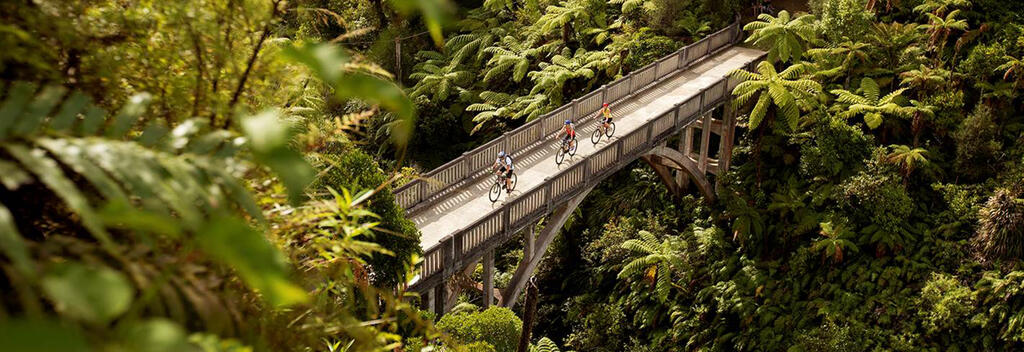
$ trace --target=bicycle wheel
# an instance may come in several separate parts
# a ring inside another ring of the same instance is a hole
[[[601,137],[602,133],[601,132],[601,127],[599,124],[596,129],[592,132],[591,139],[592,143],[596,145],[599,141]]]
[[[574,137],[570,143],[568,153],[570,156],[574,156],[578,147],[578,140]]]
[[[609,123],[609,126],[605,132],[606,137],[611,138],[613,135],[615,131],[615,127],[616,127],[614,122],[610,122],[612,123]]]
[[[564,147],[560,146],[557,151],[556,154],[555,158],[556,164],[560,165],[563,161],[565,156],[565,151]]]
[[[511,187],[509,191],[509,194],[510,192],[515,190],[517,183],[517,176],[514,172],[510,177],[510,181]]]
[[[492,203],[496,201],[499,197],[501,192],[501,188],[502,188],[499,182],[495,182],[491,188],[489,194],[488,192],[489,199]]]

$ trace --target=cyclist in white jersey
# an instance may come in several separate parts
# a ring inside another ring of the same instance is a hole
[[[499,175],[504,179],[506,191],[510,191],[511,187],[511,177],[514,169],[513,162],[512,158],[503,151],[499,151],[498,156],[494,164],[494,168]]]

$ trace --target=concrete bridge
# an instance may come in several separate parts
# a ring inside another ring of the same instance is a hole
[[[642,159],[655,170],[670,192],[678,195],[691,180],[708,202],[715,198],[713,187],[708,178],[728,168],[737,117],[730,106],[731,90],[738,82],[727,78],[727,73],[740,68],[750,69],[765,56],[761,51],[733,46],[741,36],[739,23],[734,24],[602,87],[471,151],[427,173],[423,177],[395,190],[396,197],[420,230],[424,258],[419,276],[409,286],[422,294],[424,305],[441,314],[452,307],[460,289],[471,289],[483,292],[484,305],[496,304],[512,306],[550,244],[572,212],[598,183],[635,160]],[[495,289],[493,281],[495,247],[524,235],[524,257],[507,288]],[[492,204],[486,195],[495,178],[489,171],[500,149],[514,156],[518,183],[515,190]],[[554,159],[560,143],[558,134],[567,118],[576,121],[579,145],[576,155],[557,165]],[[588,138],[597,125],[597,112],[605,101],[611,104],[617,127],[614,136],[595,145]],[[483,283],[471,282],[468,277],[482,259],[484,266]],[[679,144],[675,149],[666,142],[678,135]]]

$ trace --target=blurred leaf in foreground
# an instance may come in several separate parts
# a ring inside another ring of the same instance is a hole
[[[306,302],[309,298],[302,289],[291,282],[287,276],[288,263],[283,255],[260,233],[255,231],[239,219],[226,217],[212,220],[209,226],[198,233],[197,242],[205,252],[234,268],[248,285],[261,292],[266,300],[275,305],[281,306]]]
[[[251,148],[258,161],[270,167],[280,178],[287,188],[289,198],[294,205],[300,202],[305,188],[314,179],[314,171],[298,152],[290,148],[289,144],[291,140],[291,127],[280,119],[279,114],[273,111],[267,111],[242,121],[242,128],[249,139]]]
[[[335,96],[339,99],[356,99],[380,106],[392,112],[398,117],[392,128],[392,140],[399,149],[404,149],[409,139],[414,125],[415,111],[414,104],[399,86],[385,77],[345,66],[349,63],[349,56],[341,47],[331,44],[306,44],[288,46],[284,50],[285,55],[295,61],[306,65],[320,79],[329,84],[333,88]]]
[[[49,321],[39,321],[13,319],[9,320],[0,320],[0,348],[4,351],[31,352],[51,352],[55,351],[66,352],[80,352],[91,351],[84,337],[78,330]]]
[[[48,298],[53,302],[56,309],[70,316],[99,325],[105,324],[127,311],[131,304],[134,294],[134,289],[122,273],[106,267],[91,267],[78,263],[71,262],[59,264],[52,269],[42,280],[42,287]]]

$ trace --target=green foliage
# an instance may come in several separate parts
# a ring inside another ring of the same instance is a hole
[[[853,168],[871,155],[872,137],[864,134],[862,130],[846,124],[844,120],[833,117],[829,117],[823,121],[815,125],[812,133],[813,137],[811,141],[804,142],[800,146],[800,173],[809,179],[816,180],[822,179],[827,180],[844,179],[860,170]]]
[[[454,312],[444,315],[437,324],[437,328],[449,334],[456,340],[467,344],[480,341],[488,343],[498,352],[511,352],[516,350],[523,323],[511,310],[501,307],[491,307],[482,311],[473,310],[460,312]]]
[[[979,225],[976,239],[979,243],[981,252],[985,257],[991,260],[1002,259],[1017,259],[1024,258],[1024,239],[1021,235],[1024,231],[1024,199],[1022,199],[1022,193],[1018,185],[1017,189],[999,189],[986,201],[979,214]]]
[[[624,266],[617,276],[621,279],[630,278],[639,276],[645,281],[649,282],[654,290],[659,300],[666,301],[673,281],[673,272],[687,269],[686,265],[678,248],[680,244],[667,239],[660,243],[650,232],[640,230],[639,239],[631,239],[622,243],[623,248],[642,255],[634,259]]]
[[[830,43],[839,43],[846,40],[858,41],[862,39],[870,29],[875,16],[872,12],[863,10],[867,7],[868,0],[812,0],[810,4],[814,14],[821,20],[816,24],[818,32]]]
[[[896,101],[906,89],[899,89],[882,96],[878,85],[873,79],[865,77],[856,92],[852,92],[842,89],[832,90],[831,93],[837,95],[837,100],[840,104],[835,105],[833,109],[843,117],[848,118],[862,115],[866,124],[870,129],[877,129],[883,122],[883,116],[897,116],[906,112]]]
[[[101,325],[106,324],[127,311],[132,301],[134,295],[133,288],[125,277],[121,273],[105,267],[93,268],[77,263],[65,263],[53,267],[41,280],[41,287],[58,311],[70,317],[92,324]]]
[[[956,277],[944,274],[935,273],[921,290],[920,305],[921,309],[917,314],[922,317],[925,330],[931,334],[939,331],[956,329],[964,320],[968,318],[974,306],[975,293],[960,283]]]
[[[741,81],[733,90],[732,94],[736,96],[735,101],[736,106],[742,105],[756,97],[756,103],[749,115],[749,125],[752,130],[758,128],[766,117],[778,118],[780,123],[791,131],[796,131],[800,122],[800,111],[803,105],[821,91],[821,85],[812,80],[799,77],[809,67],[799,64],[790,66],[781,72],[776,71],[773,65],[767,61],[762,61],[758,65],[755,73],[742,70],[731,71],[730,76]]]
[[[557,345],[547,337],[542,337],[537,343],[536,345],[531,345],[529,350],[532,352],[561,352]]]
[[[648,28],[643,28],[632,35],[628,43],[627,49],[629,53],[625,60],[625,69],[630,71],[638,69],[657,60],[678,49],[680,45],[678,42],[670,38],[658,35],[653,31]]]
[[[573,52],[566,48],[559,54],[552,57],[550,64],[541,62],[539,71],[533,71],[527,74],[535,84],[529,94],[537,94],[541,93],[550,98],[555,105],[562,105],[565,89],[569,83],[575,82],[574,87],[590,87],[592,81],[600,70],[604,69],[608,54],[602,51],[590,52],[582,48]]]
[[[817,35],[812,25],[815,20],[814,16],[805,13],[793,19],[788,11],[782,9],[777,17],[767,14],[760,14],[757,20],[746,24],[742,29],[752,32],[745,41],[768,52],[768,61],[772,63],[779,62],[799,62],[804,53],[810,45],[817,41]]]
[[[372,242],[386,249],[388,253],[377,252],[366,258],[373,274],[373,282],[383,287],[390,287],[404,281],[405,268],[412,266],[413,255],[420,254],[419,232],[413,223],[404,217],[404,210],[397,203],[389,187],[383,186],[389,183],[389,178],[374,159],[357,148],[340,148],[321,155],[318,166],[325,170],[313,184],[314,188],[321,189],[329,188],[338,189],[374,189],[380,187],[366,199],[366,209],[379,217],[378,232],[371,235]]]
[[[1002,148],[997,124],[992,109],[984,105],[978,105],[974,112],[968,115],[953,134],[953,137],[956,141],[956,152],[954,162],[955,171],[970,180],[981,180],[995,173],[994,162]]]

